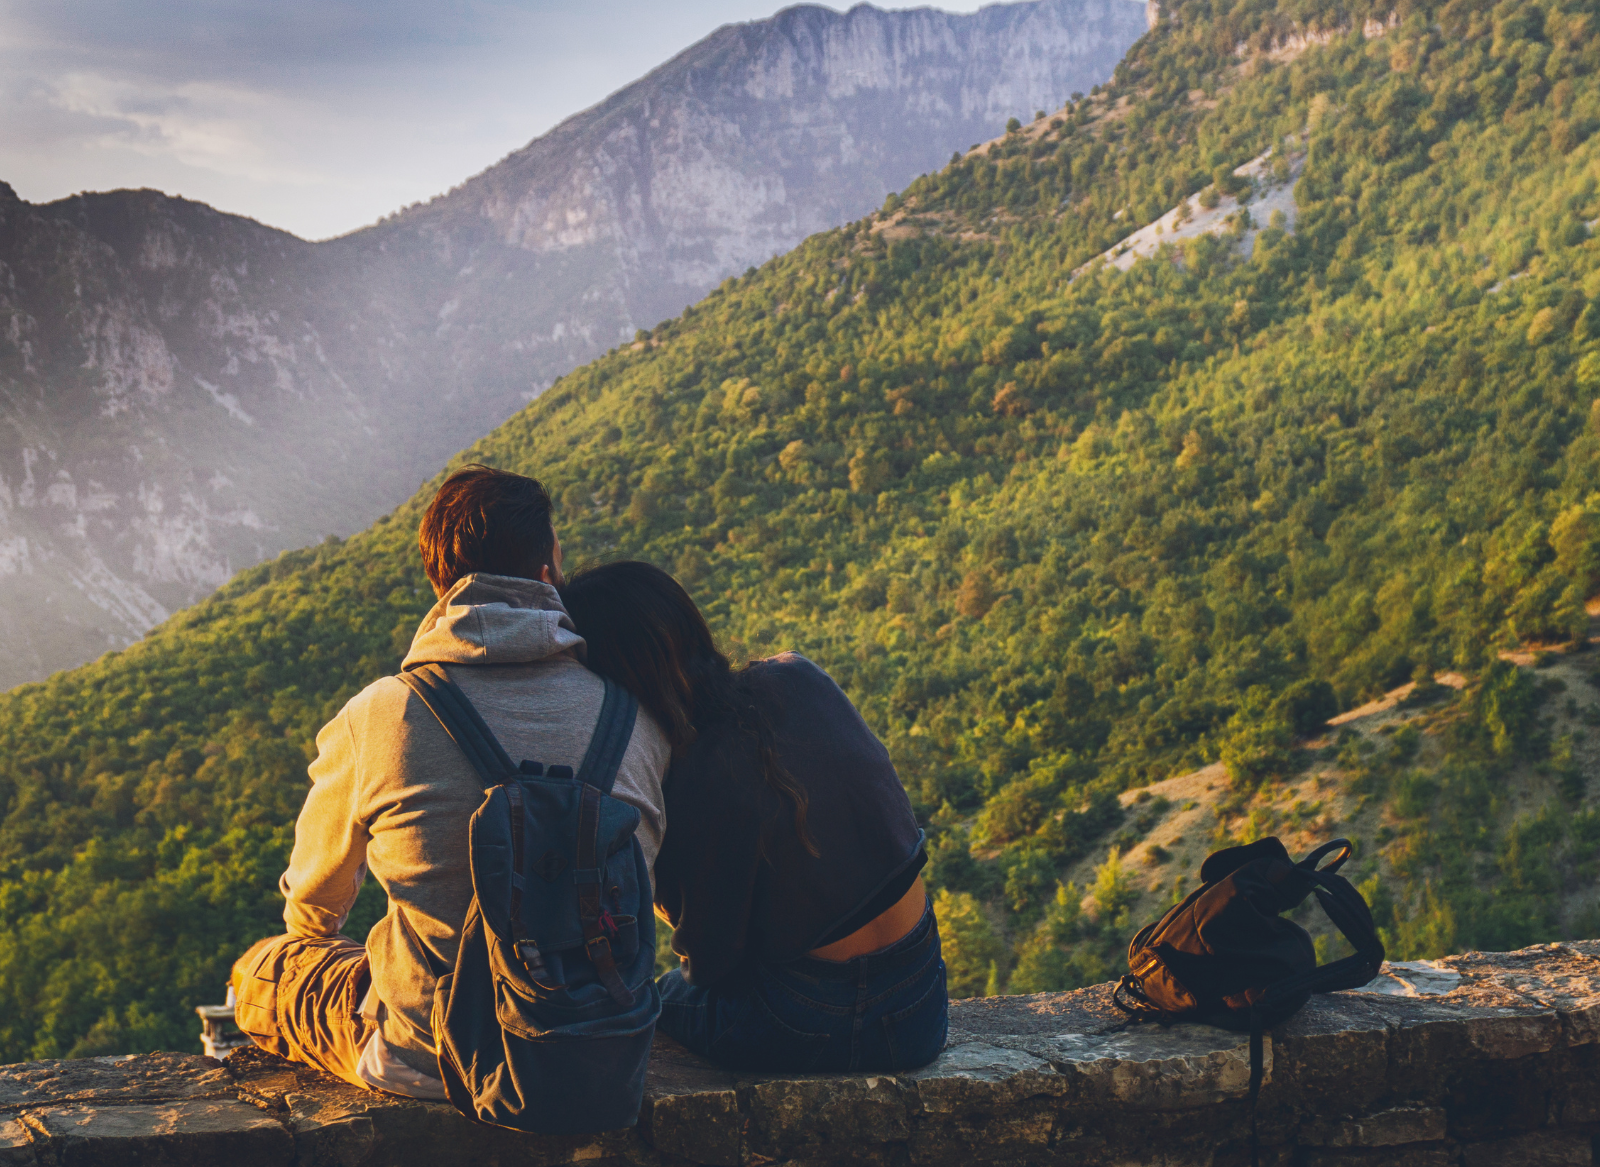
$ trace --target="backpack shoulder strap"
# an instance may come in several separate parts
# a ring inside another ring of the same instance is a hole
[[[1269,997],[1291,996],[1301,992],[1325,993],[1363,987],[1377,975],[1385,958],[1385,950],[1367,904],[1359,891],[1345,879],[1327,870],[1309,872],[1315,883],[1314,892],[1328,917],[1356,950],[1354,954],[1273,984],[1268,991]]]
[[[509,811],[512,849],[512,886],[509,915],[514,948],[536,981],[548,973],[534,939],[527,934],[522,917],[522,892],[525,885],[524,809],[522,785],[516,780],[520,773],[481,716],[440,664],[425,664],[399,674],[399,678],[423,701],[472,765],[486,786],[503,786]]]
[[[1298,865],[1316,885],[1313,889],[1326,914],[1354,948],[1355,954],[1314,971],[1315,982],[1307,987],[1316,993],[1363,987],[1377,974],[1386,955],[1369,907],[1360,892],[1346,879],[1337,873],[1353,852],[1349,840],[1339,838],[1318,847]],[[1333,860],[1322,866],[1321,861],[1331,853]]]
[[[1327,915],[1355,949],[1356,953],[1314,971],[1316,982],[1308,986],[1313,992],[1326,992],[1363,987],[1377,975],[1385,958],[1385,951],[1368,906],[1360,892],[1343,877],[1324,871],[1312,873],[1319,886],[1315,890],[1318,899]]]
[[[604,696],[591,741],[576,776],[580,794],[574,873],[580,919],[587,955],[614,1002],[630,1009],[636,1000],[623,981],[609,940],[617,930],[602,902],[603,855],[599,846],[601,799],[612,791],[619,766],[627,748],[637,718],[637,700],[625,689],[605,679]]]
[[[606,678],[604,682],[604,698],[587,751],[576,774],[576,779],[599,790],[603,794],[610,794],[636,722],[639,703],[629,691]]]
[[[473,705],[441,665],[430,663],[400,673],[398,678],[417,695],[434,715],[446,732],[462,751],[486,785],[504,785],[516,772],[516,767]]]

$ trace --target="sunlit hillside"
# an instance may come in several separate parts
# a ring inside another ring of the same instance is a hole
[[[1475,686],[1458,672],[1406,684],[1337,716],[1314,737],[1300,741],[1273,782],[1240,782],[1222,761],[1120,794],[1121,824],[1056,880],[1054,896],[1032,894],[1010,882],[1010,913],[989,912],[959,896],[945,898],[945,913],[967,925],[953,959],[956,975],[971,993],[1005,985],[1016,993],[1117,976],[1130,932],[1197,888],[1200,863],[1214,849],[1275,834],[1298,856],[1331,838],[1347,837],[1356,843],[1360,886],[1373,908],[1390,959],[1409,960],[1477,948],[1492,950],[1519,946],[1533,938],[1600,936],[1600,790],[1588,784],[1600,761],[1600,662],[1586,647],[1564,651],[1512,653]],[[1343,954],[1349,948],[1316,903],[1308,900],[1293,916],[1312,933],[1324,958]],[[1020,957],[1007,982],[999,980],[1009,941]]]
[[[889,746],[930,836],[957,992],[1069,987],[1111,973],[1118,945],[1209,842],[1278,828],[1300,839],[1352,822],[1366,845],[1356,863],[1399,953],[1514,946],[1594,924],[1579,908],[1548,910],[1541,866],[1558,860],[1592,887],[1596,841],[1581,736],[1594,699],[1573,681],[1560,696],[1498,654],[1587,638],[1585,600],[1600,588],[1600,242],[1600,160],[1589,132],[1600,123],[1600,18],[1592,3],[1386,6],[1179,0],[1122,64],[1115,83],[921,178],[872,218],[819,236],[578,372],[462,456],[537,474],[552,486],[570,555],[650,557],[683,577],[736,653],[800,648],[836,675]],[[216,998],[232,954],[276,925],[276,892],[314,730],[363,684],[393,667],[429,600],[412,540],[429,489],[360,537],[291,554],[246,574],[129,650],[0,699],[0,1059],[121,1051],[191,1043],[193,1003]],[[1112,847],[1146,849],[1183,803],[1139,789],[1220,763],[1208,824],[1182,828],[1188,850],[1141,883],[1106,860]],[[1400,686],[1449,673],[1462,683],[1417,726],[1348,736],[1323,722]],[[1227,212],[1127,267],[1088,263],[1196,195],[1191,214]],[[1292,182],[1294,214],[1257,223],[1251,210]]]

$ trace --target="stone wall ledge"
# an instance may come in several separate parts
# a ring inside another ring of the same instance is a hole
[[[448,1107],[364,1091],[252,1049],[236,1050],[226,1061],[169,1053],[0,1066],[0,1167],[188,1167],[345,1167],[586,1164],[638,1167],[875,1164],[891,1167],[997,1164],[1224,1166],[1246,1162],[1247,1044],[1241,1035],[1198,1025],[1127,1025],[1102,985],[1074,992],[954,1002],[949,1046],[933,1066],[900,1076],[729,1074],[658,1038],[639,1125],[597,1137],[533,1137],[471,1123]],[[1402,1167],[1595,1164],[1600,1125],[1600,940],[1391,966],[1368,990],[1321,996],[1271,1034],[1259,1115],[1263,1164],[1333,1167],[1380,1164]]]

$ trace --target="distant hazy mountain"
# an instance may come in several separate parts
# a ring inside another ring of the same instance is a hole
[[[0,688],[40,677],[127,643],[245,566],[282,549],[358,529],[408,495],[451,454],[498,424],[564,372],[693,302],[723,279],[878,205],[886,195],[960,150],[1104,80],[1146,27],[1145,6],[1128,0],[1040,0],[963,14],[796,6],[767,20],[725,27],[597,106],[575,116],[452,192],[341,239],[313,244],[239,217],[149,191],[119,191],[30,206],[0,183],[0,618],[6,629]]]

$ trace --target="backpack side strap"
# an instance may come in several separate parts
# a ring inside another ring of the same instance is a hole
[[[1122,976],[1113,988],[1111,1002],[1115,1008],[1134,1019],[1168,1021],[1168,1013],[1151,1003],[1145,995],[1138,975],[1131,972]]]
[[[638,703],[631,693],[608,679],[604,683],[604,699],[587,749],[576,775],[576,780],[596,788],[603,794],[610,794],[619,768],[630,741],[637,717]]]
[[[604,875],[598,844],[601,792],[591,784],[581,784],[574,876],[586,953],[611,997],[624,1008],[632,1008],[635,999],[622,980],[611,945],[611,939],[617,932],[616,924],[602,905],[602,880]]]
[[[517,768],[475,708],[441,665],[429,663],[403,672],[397,677],[412,690],[434,715],[446,732],[462,751],[486,785],[501,785],[511,780],[517,773]]]

